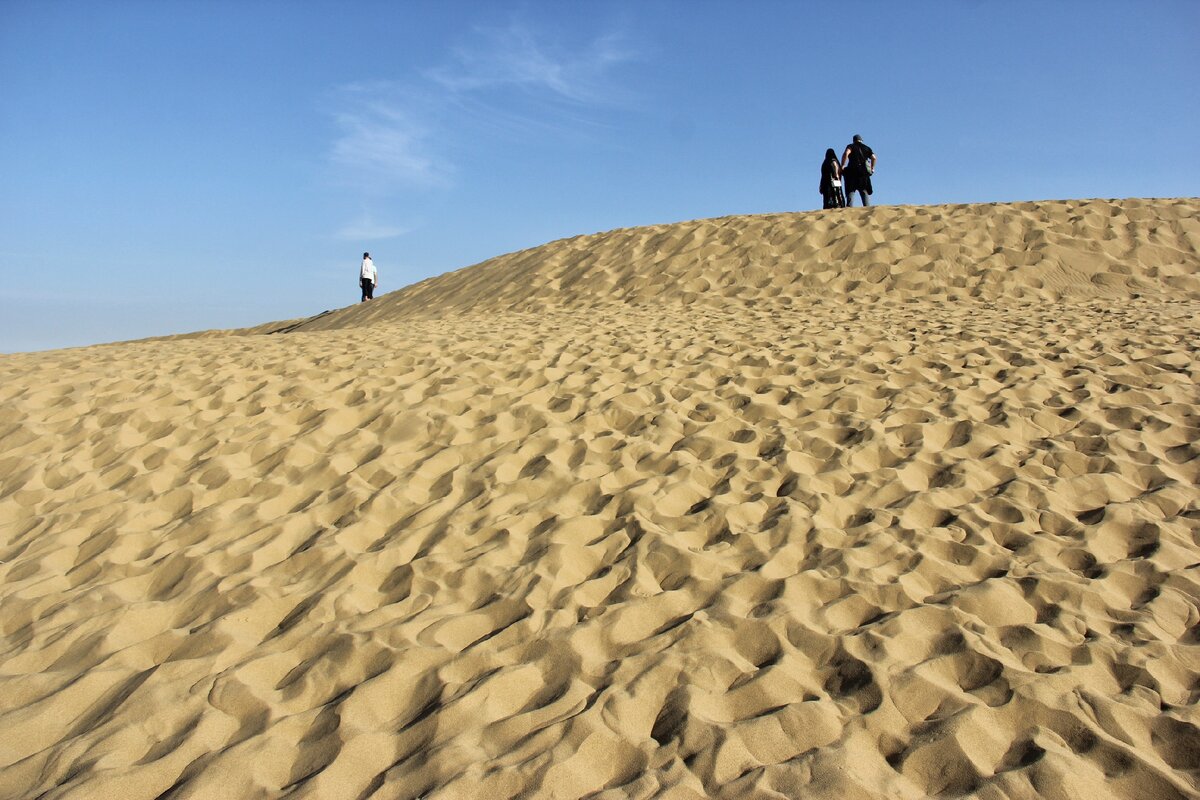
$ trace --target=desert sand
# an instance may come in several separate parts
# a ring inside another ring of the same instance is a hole
[[[871,208],[705,220],[581,236],[491,260],[334,313],[249,329],[0,358],[0,797],[11,798],[925,798],[1185,798],[1200,790],[1200,199]]]

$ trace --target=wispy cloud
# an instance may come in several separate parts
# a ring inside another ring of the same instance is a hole
[[[354,190],[360,203],[382,204],[402,191],[452,188],[457,171],[450,154],[477,141],[589,130],[602,110],[621,104],[627,98],[612,78],[613,69],[636,56],[619,35],[606,34],[578,44],[559,41],[527,24],[514,23],[503,28],[476,28],[439,63],[406,80],[376,80],[346,85],[337,90],[331,112],[339,134],[330,147],[329,160],[339,183]],[[361,220],[345,224],[336,236],[356,240],[394,237],[408,232],[404,227],[376,224],[366,212]]]
[[[346,85],[338,89],[333,115],[340,133],[331,150],[331,163],[352,181],[372,188],[435,187],[448,185],[455,171],[449,157],[436,145],[466,126],[486,123],[488,127],[520,134],[532,128],[552,129],[587,125],[587,114],[622,103],[627,97],[610,75],[616,67],[635,58],[635,53],[618,34],[604,34],[574,47],[549,37],[529,25],[514,23],[502,28],[478,28],[452,51],[445,62],[425,70],[412,80],[377,80]]]
[[[341,135],[333,143],[330,159],[342,180],[358,188],[376,192],[407,186],[426,187],[444,185],[449,175],[448,167],[433,155],[428,147],[429,129],[416,107],[417,103],[406,98],[406,93],[392,82],[347,85],[339,91],[338,107],[333,116]]]
[[[371,214],[364,214],[359,218],[344,225],[335,233],[335,238],[351,241],[365,241],[384,240],[398,237],[408,233],[412,230],[411,226],[390,225],[376,221]]]
[[[532,93],[544,93],[556,98],[582,104],[610,102],[613,89],[608,83],[607,74],[611,68],[632,58],[632,52],[621,44],[621,38],[615,35],[602,36],[587,43],[579,50],[569,50],[561,44],[541,38],[529,27],[515,23],[500,29],[477,29],[471,42],[455,48],[451,62],[428,70],[427,77],[442,88],[456,94],[477,92],[500,88],[516,87]]]

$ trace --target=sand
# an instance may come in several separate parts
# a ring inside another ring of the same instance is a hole
[[[492,260],[341,311],[243,331],[0,357],[0,798],[652,798],[1197,797],[1200,784],[1200,199],[877,208],[704,220],[578,237]]]

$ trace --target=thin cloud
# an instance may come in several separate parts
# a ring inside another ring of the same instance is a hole
[[[387,190],[400,186],[430,187],[446,184],[449,168],[430,152],[428,142],[430,131],[413,107],[415,103],[407,102],[403,92],[398,92],[393,83],[351,84],[340,91],[340,107],[333,116],[341,135],[333,142],[330,161],[344,180],[361,189]]]
[[[477,29],[472,43],[455,48],[452,62],[427,71],[427,77],[442,88],[456,94],[481,92],[491,89],[513,87],[581,104],[607,103],[612,100],[613,88],[608,82],[607,74],[611,68],[632,58],[632,54],[615,35],[601,36],[577,51],[568,52],[561,45],[544,41],[529,27],[517,23],[501,29]]]
[[[454,48],[448,62],[425,71],[415,82],[375,81],[345,85],[337,93],[333,117],[340,134],[331,147],[330,161],[345,181],[360,188],[382,190],[412,187],[432,188],[449,186],[455,168],[435,144],[468,122],[519,133],[532,129],[556,130],[589,126],[587,108],[620,104],[624,95],[609,78],[614,67],[634,59],[634,53],[614,34],[600,36],[575,49],[547,40],[529,26],[515,23],[504,28],[475,30],[467,43]],[[525,102],[511,95],[517,89]]]
[[[329,162],[337,182],[377,204],[406,190],[436,190],[451,188],[456,170],[449,154],[472,136],[520,139],[549,134],[557,136],[584,133],[600,124],[598,110],[621,105],[628,97],[612,80],[613,69],[636,58],[619,35],[603,35],[575,47],[549,39],[528,25],[515,23],[503,28],[477,29],[441,64],[419,73],[410,81],[380,80],[346,85],[336,91],[330,112],[339,134],[330,147]],[[342,225],[337,238],[361,240],[393,238],[409,231],[362,218]]]
[[[385,240],[399,237],[411,232],[412,228],[377,222],[371,215],[365,214],[359,219],[346,224],[335,233],[335,237],[342,240],[355,241],[368,241]]]

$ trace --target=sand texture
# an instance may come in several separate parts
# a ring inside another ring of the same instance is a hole
[[[1200,791],[1200,199],[877,208],[708,220],[582,236],[492,260],[341,311],[241,332],[0,357],[0,797],[9,798],[875,798],[1191,798]]]

